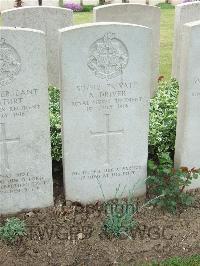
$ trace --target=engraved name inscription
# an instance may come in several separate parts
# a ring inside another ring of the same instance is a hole
[[[21,69],[21,60],[19,55],[15,49],[10,45],[8,44],[4,38],[0,38],[0,86],[4,86],[12,82],[19,73]]]
[[[91,46],[89,50],[89,58],[87,64],[91,71],[92,70],[96,77],[103,79],[107,79],[108,80],[123,74],[123,70],[124,70],[128,63],[128,51],[125,45],[121,40],[117,39],[115,34],[111,32],[107,33],[101,38],[94,42]]]
[[[17,89],[17,91],[14,87],[10,86],[10,88],[5,90],[1,90],[0,93],[0,119],[14,118],[25,117],[27,113],[33,112],[37,112],[40,108],[39,97],[40,93],[39,89],[34,88],[32,89]]]
[[[143,105],[149,104],[149,99],[143,96],[141,92],[140,85],[135,81],[128,81],[124,82],[112,82],[107,83],[103,82],[96,84],[81,84],[77,85],[74,91],[75,96],[71,99],[71,104],[74,109],[78,109],[82,112],[86,112],[99,111],[103,113],[103,114],[111,112],[111,110],[125,110],[139,104],[145,104]]]

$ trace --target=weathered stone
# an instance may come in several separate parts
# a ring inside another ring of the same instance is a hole
[[[17,27],[30,28],[40,30],[46,32],[47,52],[48,74],[48,79],[50,84],[54,85],[59,87],[59,69],[60,71],[59,62],[59,48],[58,41],[59,39],[58,34],[58,30],[65,27],[72,25],[73,15],[73,11],[65,8],[49,7],[24,7],[22,8],[13,9],[2,12],[3,24],[5,26]]]
[[[174,36],[173,49],[172,70],[172,76],[175,78],[179,81],[180,79],[180,70],[181,52],[181,45],[183,41],[182,37],[183,35],[183,28],[185,23],[192,22],[198,20],[200,20],[200,2],[196,1],[197,2],[193,2],[177,5],[175,9],[175,17]]]
[[[0,28],[0,214],[5,213],[12,213],[25,209],[29,209],[50,206],[53,202],[50,143],[49,121],[48,108],[48,89],[45,38],[44,33],[35,30],[8,28]]]
[[[200,21],[198,22],[192,22],[185,25],[183,30],[181,51],[182,49],[182,57],[180,63],[180,90],[179,97],[178,114],[177,125],[175,157],[175,167],[177,168],[181,167],[196,168],[200,168],[200,140],[199,136],[200,122],[200,66],[200,49],[199,51],[200,43]],[[190,188],[196,188],[200,187],[200,178],[193,181]]]
[[[152,29],[153,37],[153,45],[152,66],[152,70],[151,95],[153,96],[155,92],[157,85],[159,74],[159,61],[160,39],[160,9],[157,7],[139,4],[126,4],[115,4],[103,6],[98,7],[94,8],[94,22],[116,22],[136,24],[148,27]]]
[[[145,191],[145,184],[148,149],[148,119],[151,76],[152,38],[152,30],[138,25],[115,23],[97,23],[84,26],[79,26],[61,30],[61,67],[63,134],[63,158],[66,199],[85,203],[122,196],[127,196],[133,192],[134,185],[136,185],[135,195],[142,195]],[[77,39],[81,40],[81,47]]]

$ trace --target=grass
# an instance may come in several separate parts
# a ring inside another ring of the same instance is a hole
[[[200,264],[200,255],[192,255],[194,256],[186,257],[176,257],[168,259],[165,260],[159,263],[155,262],[147,263],[149,264],[145,264],[142,266],[199,266]]]
[[[161,24],[160,43],[160,75],[163,75],[167,80],[171,77],[172,59],[173,39],[174,16],[174,9],[161,9]]]
[[[74,24],[79,24],[88,23],[92,22],[93,16],[92,17],[92,12],[77,12],[75,13],[74,14]]]

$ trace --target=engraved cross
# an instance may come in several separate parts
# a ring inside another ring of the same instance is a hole
[[[123,134],[124,132],[124,130],[123,129],[114,131],[110,130],[110,114],[105,114],[106,123],[106,127],[105,131],[98,132],[94,132],[90,131],[91,135],[96,137],[100,137],[105,136],[106,138],[106,164],[109,164],[110,162],[110,136],[112,135]]]
[[[9,164],[8,153],[8,149],[7,145],[10,143],[18,143],[20,142],[20,138],[19,137],[17,138],[10,139],[6,137],[6,128],[4,123],[0,123],[0,149],[2,145],[2,149],[4,157],[4,166],[5,170],[9,171],[10,169]]]

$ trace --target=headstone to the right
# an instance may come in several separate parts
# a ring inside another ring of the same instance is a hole
[[[180,63],[180,83],[179,102],[178,107],[177,130],[176,134],[175,157],[175,167],[177,168],[181,167],[196,168],[200,168],[200,99],[200,21],[196,22],[192,22],[185,25],[182,30],[182,55]],[[200,188],[200,176],[198,179],[193,181],[190,188]]]
[[[183,32],[184,24],[187,23],[195,21],[200,19],[200,2],[198,1],[193,1],[195,2],[191,2],[182,4],[176,6],[175,10],[175,14],[174,35],[173,49],[172,68],[172,76],[178,80],[179,82],[180,80],[180,64],[181,60],[182,54],[181,46],[183,41]]]
[[[72,25],[73,21],[73,11],[65,8],[53,7],[40,7],[25,7],[13,9],[2,12],[3,24],[4,26],[15,27],[30,28],[40,30],[46,33],[47,54],[48,72],[48,76],[49,84],[59,87],[59,69],[60,71],[59,62],[59,47],[58,43],[59,39],[59,35],[58,30],[65,27]]]
[[[151,79],[152,37],[152,29],[138,25],[115,23],[97,23],[84,26],[79,26],[61,30],[61,55],[62,112],[63,120],[62,132],[63,136],[63,161],[66,199],[86,203],[109,199],[122,196],[139,195],[145,193],[145,182],[147,171],[149,117],[149,104]],[[81,40],[81,44],[76,40]]]
[[[159,75],[159,71],[160,37],[160,9],[157,7],[139,4],[128,4],[122,3],[124,4],[116,4],[106,5],[94,8],[94,22],[116,22],[136,24],[148,27],[152,29],[153,37],[153,44],[152,67],[152,72],[151,77],[152,75],[151,86],[151,96],[155,95],[155,89],[156,89]]]
[[[50,135],[48,100],[48,91],[47,72],[45,35],[43,32],[29,29],[7,28],[0,28],[0,214],[12,213],[28,209],[47,207],[53,204],[53,188],[51,164]]]

